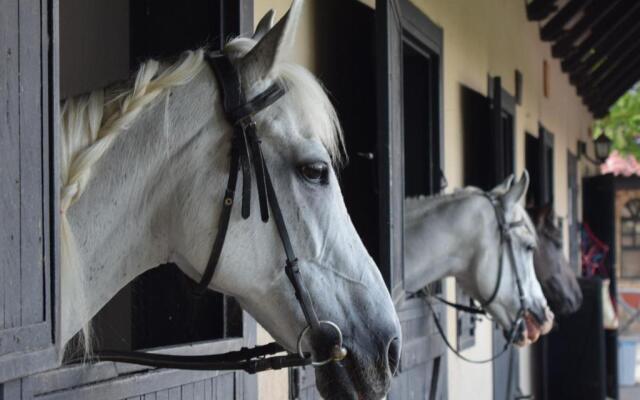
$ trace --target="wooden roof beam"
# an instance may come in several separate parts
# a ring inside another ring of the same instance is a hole
[[[625,64],[620,65],[618,68],[609,75],[609,79],[604,81],[599,85],[591,85],[584,93],[584,98],[596,100],[603,97],[603,94],[610,92],[621,82],[625,81],[627,77],[634,74],[636,70],[640,70],[640,55],[637,54]]]
[[[623,31],[621,35],[617,37],[615,36],[610,40],[592,51],[575,70],[570,72],[570,79],[573,84],[582,78],[588,76],[592,77],[594,73],[601,69],[608,61],[612,61],[619,56],[626,54],[628,48],[634,47],[640,37],[640,24],[634,24],[627,30]],[[637,13],[640,15],[640,11]]]
[[[625,0],[604,19],[599,22],[591,31],[591,35],[580,44],[577,49],[568,56],[561,62],[562,68],[565,72],[573,72],[581,63],[588,54],[595,49],[607,44],[609,45],[619,37],[626,31],[632,28],[640,17],[640,1],[632,0]],[[633,3],[629,8],[629,2]]]
[[[602,54],[600,58],[589,66],[588,69],[583,68],[570,75],[570,80],[578,89],[578,93],[582,95],[587,88],[598,85],[603,79],[612,76],[612,71],[634,58],[640,53],[640,23],[629,34],[624,40],[620,41]]]
[[[557,39],[564,31],[565,25],[581,11],[589,2],[589,0],[571,0],[550,19],[540,30],[541,39],[544,41],[549,41]]]
[[[594,99],[591,103],[590,109],[595,113],[604,109],[609,109],[612,104],[616,101],[637,82],[640,80],[640,69],[636,68],[633,74],[626,77],[616,86],[606,93],[599,99]]]
[[[622,0],[614,0],[609,2],[596,0],[590,3],[585,9],[585,15],[569,30],[552,45],[552,53],[555,58],[564,58],[574,49],[573,45],[578,39],[601,20],[607,16]]]
[[[531,21],[541,21],[553,12],[557,10],[557,6],[555,4],[556,0],[534,0],[526,5],[527,18]]]

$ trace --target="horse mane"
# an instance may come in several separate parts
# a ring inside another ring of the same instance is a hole
[[[472,195],[483,193],[481,189],[471,186],[461,188],[457,188],[452,192],[447,193],[443,192],[432,195],[422,195],[409,197],[405,198],[405,212],[408,217],[417,212],[422,213],[428,212],[436,208],[445,203],[467,198]]]
[[[405,198],[405,222],[417,221],[419,217],[427,213],[435,211],[439,207],[447,203],[465,199],[473,195],[485,193],[483,190],[473,186],[466,186],[468,187],[458,188],[449,193],[440,193],[432,195],[422,195]],[[536,228],[527,212],[523,208],[522,213],[525,226],[531,235],[534,242],[537,243],[538,239]]]
[[[117,137],[126,132],[143,112],[147,110],[168,90],[191,82],[206,66],[205,47],[186,52],[175,62],[167,66],[152,59],[141,64],[132,83],[101,89],[66,101],[61,105],[60,212],[61,236],[61,276],[62,284],[73,289],[79,297],[71,300],[72,312],[86,317],[82,320],[89,320],[88,310],[84,308],[85,298],[83,288],[83,266],[78,254],[73,233],[67,217],[67,210],[80,198],[91,178],[92,168],[111,147]],[[325,147],[334,163],[338,165],[343,161],[344,147],[342,132],[336,112],[323,87],[312,74],[301,66],[284,63],[277,63],[273,76],[281,80],[287,89],[288,105],[295,108],[311,122],[313,128],[291,133],[317,138]],[[244,55],[256,42],[249,39],[237,38],[228,42],[223,51],[232,59]],[[89,353],[91,348],[89,326],[82,330],[85,352]]]

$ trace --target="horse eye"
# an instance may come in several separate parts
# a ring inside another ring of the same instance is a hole
[[[531,244],[527,244],[525,247],[527,251],[533,252],[536,248],[536,246]]]
[[[302,176],[307,180],[312,183],[321,184],[326,184],[328,181],[328,167],[326,163],[322,162],[315,162],[313,163],[305,164],[300,167],[299,170]]]

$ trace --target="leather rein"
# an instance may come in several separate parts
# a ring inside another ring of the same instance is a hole
[[[497,221],[500,240],[499,246],[498,271],[496,283],[490,297],[480,303],[480,307],[464,305],[450,302],[440,296],[431,294],[426,288],[418,293],[419,296],[423,297],[433,316],[436,327],[446,346],[458,357],[465,361],[476,364],[481,364],[491,362],[499,357],[506,352],[518,333],[523,330],[524,315],[526,311],[524,291],[522,287],[522,283],[516,265],[511,230],[524,224],[524,220],[520,220],[515,222],[507,222],[505,218],[504,207],[499,199],[488,193],[484,192],[480,194],[487,199],[491,204],[494,210]],[[471,359],[461,354],[450,342],[447,337],[441,324],[441,322],[428,298],[432,297],[443,303],[460,311],[473,314],[487,315],[486,309],[496,298],[501,285],[503,270],[503,261],[505,249],[505,244],[515,278],[519,297],[520,308],[507,336],[508,339],[502,349],[497,353],[486,359],[478,360]]]
[[[251,374],[268,370],[307,365],[319,366],[344,359],[347,355],[340,328],[333,322],[319,319],[301,275],[297,260],[260,145],[254,115],[280,99],[287,92],[281,82],[277,81],[252,99],[247,100],[242,89],[240,77],[236,68],[224,53],[205,56],[222,90],[223,107],[226,119],[233,127],[233,135],[230,160],[230,168],[216,235],[205,271],[194,293],[198,297],[205,293],[215,273],[223,248],[233,207],[238,174],[242,170],[242,195],[241,216],[246,220],[250,215],[252,180],[252,168],[255,175],[262,222],[269,222],[269,209],[273,216],[286,258],[284,270],[293,288],[307,324],[298,337],[297,352],[278,356],[273,355],[287,351],[279,344],[273,343],[221,354],[194,356],[155,354],[139,351],[118,351],[100,350],[90,355],[67,360],[66,364],[79,361],[104,361],[123,362],[162,368],[197,370],[243,370]],[[307,334],[327,346],[324,360],[314,360],[311,354],[303,352],[302,343]]]

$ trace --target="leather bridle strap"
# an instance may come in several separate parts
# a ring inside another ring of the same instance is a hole
[[[310,296],[302,280],[295,255],[289,239],[288,233],[279,205],[268,170],[265,168],[268,198],[274,215],[274,220],[281,238],[286,257],[285,273],[293,286],[296,298],[300,304],[307,323],[313,329],[318,329],[320,325],[315,309],[312,304]]]
[[[236,138],[241,138],[241,142],[234,141],[232,151],[232,162],[229,183],[233,175],[237,175],[237,166],[234,171],[233,161],[239,145],[247,148],[240,151],[241,157],[252,152],[246,164],[253,163],[257,182],[262,220],[267,223],[269,216],[268,209],[270,206],[286,257],[285,272],[294,289],[296,297],[300,304],[307,323],[313,329],[319,328],[319,321],[307,290],[302,280],[293,248],[279,204],[260,146],[260,141],[257,136],[256,125],[252,118],[253,114],[270,105],[281,97],[285,92],[279,81],[273,84],[263,92],[246,103],[240,84],[239,75],[227,57],[222,56],[208,58],[222,89],[224,101],[223,106],[228,120],[234,127],[234,134]],[[215,271],[220,255],[215,245],[197,290],[203,291],[208,287]],[[225,235],[228,224],[228,218],[224,222],[224,231],[220,230],[218,236]],[[243,207],[249,194],[243,187]],[[243,181],[249,181],[243,169]],[[223,216],[227,217],[225,213],[227,208],[223,208]],[[228,208],[230,212],[231,204]]]
[[[300,358],[298,354],[289,354],[282,356],[270,357],[266,356],[286,351],[276,342],[250,348],[243,347],[239,350],[220,354],[193,356],[157,354],[139,351],[118,351],[102,350],[86,357],[80,356],[76,358],[65,360],[65,364],[87,361],[106,361],[139,364],[159,368],[165,368],[189,370],[242,370],[251,374],[268,370],[274,370],[311,364],[311,360]]]
[[[215,273],[227,232],[230,214],[234,201],[235,188],[239,167],[235,159],[239,157],[243,176],[242,201],[242,218],[247,219],[250,215],[251,189],[251,172],[252,160],[256,177],[262,221],[267,222],[269,217],[266,193],[266,186],[264,169],[265,165],[257,136],[255,123],[252,118],[253,114],[267,107],[284,95],[284,89],[278,81],[250,101],[245,101],[238,73],[226,56],[207,57],[207,59],[214,72],[222,91],[223,107],[226,116],[234,129],[231,151],[231,162],[228,183],[216,237],[204,274],[195,292],[201,294],[206,291]]]

